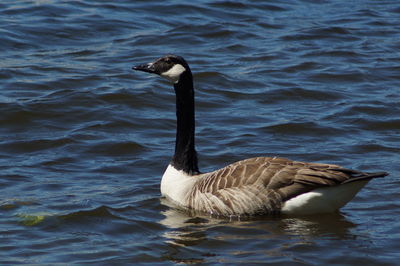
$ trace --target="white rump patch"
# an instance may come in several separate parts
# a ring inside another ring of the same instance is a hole
[[[159,74],[163,77],[173,82],[173,83],[177,83],[179,80],[181,74],[187,70],[180,64],[177,64],[175,65],[167,71],[163,73]]]
[[[281,210],[283,214],[287,214],[302,215],[307,214],[328,213],[336,211],[345,205],[356,195],[359,190],[367,184],[369,180],[365,180],[329,187],[319,188],[314,190],[297,196],[285,202]]]

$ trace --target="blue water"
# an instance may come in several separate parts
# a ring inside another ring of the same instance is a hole
[[[396,1],[195,1],[66,1],[38,0],[34,1],[1,1],[0,6],[0,199],[0,264],[70,264],[123,265],[136,263],[167,264],[187,263],[224,264],[255,263],[293,265],[397,265],[400,257],[400,225],[398,221],[400,201],[400,79],[400,3]],[[177,210],[159,195],[159,181],[173,153],[175,132],[175,98],[170,84],[160,78],[131,71],[133,65],[149,62],[167,53],[174,53],[185,57],[192,69],[195,81],[197,118],[197,146],[201,171],[209,171],[242,159],[255,156],[284,156],[295,160],[331,163],[367,171],[387,171],[391,175],[370,182],[340,213],[307,217],[262,217],[243,221],[197,216]]]

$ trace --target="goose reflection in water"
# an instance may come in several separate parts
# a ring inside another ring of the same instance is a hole
[[[288,238],[293,239],[292,245],[309,245],[314,246],[315,242],[324,239],[354,239],[356,236],[351,232],[357,225],[347,220],[345,216],[339,213],[314,216],[293,217],[277,216],[273,217],[269,216],[253,218],[240,218],[222,219],[182,210],[172,207],[169,201],[165,199],[161,199],[161,203],[169,208],[160,213],[165,217],[158,222],[168,228],[163,235],[165,242],[177,247],[192,247],[200,245],[227,245],[241,241],[248,241],[255,242],[260,241],[264,244],[265,248],[263,252],[276,254],[278,251],[283,254],[288,247],[286,241],[280,241]],[[279,243],[283,244],[277,250]]]

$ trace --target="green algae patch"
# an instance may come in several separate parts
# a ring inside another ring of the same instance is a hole
[[[21,220],[19,221],[22,225],[27,226],[33,226],[37,225],[45,220],[46,216],[44,215],[23,214],[17,214],[17,217]]]

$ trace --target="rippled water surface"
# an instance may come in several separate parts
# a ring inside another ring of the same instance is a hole
[[[165,264],[184,263],[228,264],[255,263],[290,265],[304,264],[319,265],[333,264],[394,265],[400,258],[400,180],[400,3],[396,1],[190,1],[0,1],[0,264],[44,264],[65,263],[105,265],[139,263]],[[209,171],[241,159],[256,156],[282,156],[297,160],[334,163],[367,171],[389,171],[388,177],[371,181],[340,213],[307,217],[265,217],[242,221],[232,221],[192,215],[177,210],[159,196],[159,181],[173,153],[175,132],[174,94],[169,83],[156,77],[131,71],[132,65],[148,62],[167,53],[179,54],[187,59],[194,73],[197,102],[197,144],[202,171]]]

